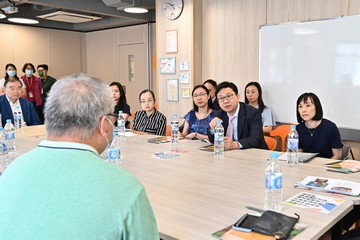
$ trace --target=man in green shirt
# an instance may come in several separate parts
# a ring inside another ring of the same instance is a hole
[[[42,88],[41,92],[42,106],[42,114],[39,114],[39,116],[41,123],[44,123],[44,108],[46,101],[47,96],[52,86],[56,81],[56,79],[48,75],[48,65],[44,64],[41,64],[37,66],[37,71],[38,75],[41,80]]]
[[[40,240],[59,239],[63,240],[134,239],[158,240],[159,236],[154,215],[143,186],[129,173],[124,170],[102,160],[99,155],[112,140],[113,123],[117,119],[110,115],[114,108],[110,89],[104,82],[82,74],[65,77],[56,82],[48,97],[45,109],[47,140],[42,141],[36,148],[24,154],[15,160],[4,172],[0,178],[0,240],[6,240],[35,239]]]

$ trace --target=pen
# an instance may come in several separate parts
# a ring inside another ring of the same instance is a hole
[[[265,210],[253,207],[249,206],[246,206],[247,209],[255,211],[261,214],[265,212]]]

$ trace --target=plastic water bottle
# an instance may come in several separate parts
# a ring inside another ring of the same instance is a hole
[[[298,152],[299,140],[299,136],[296,130],[296,128],[295,126],[291,126],[291,128],[288,134],[287,139],[287,163],[290,165],[298,164]]]
[[[177,119],[177,114],[173,114],[172,116],[171,127],[171,141],[172,151],[176,151],[175,152],[178,150],[179,136],[179,121]]]
[[[122,138],[126,137],[125,136],[125,120],[123,116],[123,112],[121,111],[119,111],[117,122],[118,130],[118,135]]]
[[[20,110],[19,106],[16,106],[14,113],[14,124],[16,129],[18,129],[22,127],[22,114]]]
[[[7,143],[6,138],[4,133],[3,128],[4,127],[0,126],[0,172],[3,172],[6,168],[8,165],[8,158]]]
[[[279,212],[281,212],[282,208],[282,180],[283,174],[280,166],[278,163],[278,153],[276,152],[271,152],[270,155],[270,159],[268,159],[266,164],[265,171],[265,199],[264,208],[267,210],[271,210]]]
[[[15,128],[11,121],[11,119],[7,119],[4,128],[4,134],[6,138],[7,144],[7,148],[9,155],[9,161],[13,160],[15,157],[15,149],[16,151],[15,144]]]
[[[224,129],[222,125],[222,121],[220,120],[218,120],[214,130],[214,156],[217,157],[223,157],[224,155]]]
[[[2,128],[2,116],[0,112],[0,125]]]
[[[113,133],[113,138],[112,142],[109,147],[107,151],[108,155],[108,161],[117,164],[119,164],[121,159],[120,142],[119,140],[120,136],[119,137],[115,131]]]

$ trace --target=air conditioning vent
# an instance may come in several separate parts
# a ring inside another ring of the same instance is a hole
[[[59,11],[48,14],[36,16],[39,18],[44,18],[42,19],[57,21],[71,23],[81,23],[93,21],[102,19],[99,17],[93,16],[80,14],[76,14],[68,12],[60,11]]]

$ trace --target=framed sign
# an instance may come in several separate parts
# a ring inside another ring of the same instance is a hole
[[[187,73],[184,73],[180,74],[180,83],[183,84],[188,84],[189,82],[190,75]]]
[[[167,31],[166,32],[166,53],[177,53],[178,51],[177,34],[177,30],[169,30]]]
[[[179,100],[179,90],[178,79],[167,79],[166,82],[166,97],[168,102],[178,102]]]
[[[160,58],[160,74],[172,73],[176,73],[176,58],[174,57],[170,57],[172,58]]]
[[[189,61],[180,61],[180,71],[189,71]]]
[[[181,94],[182,98],[190,98],[190,88],[182,88],[181,90]]]

